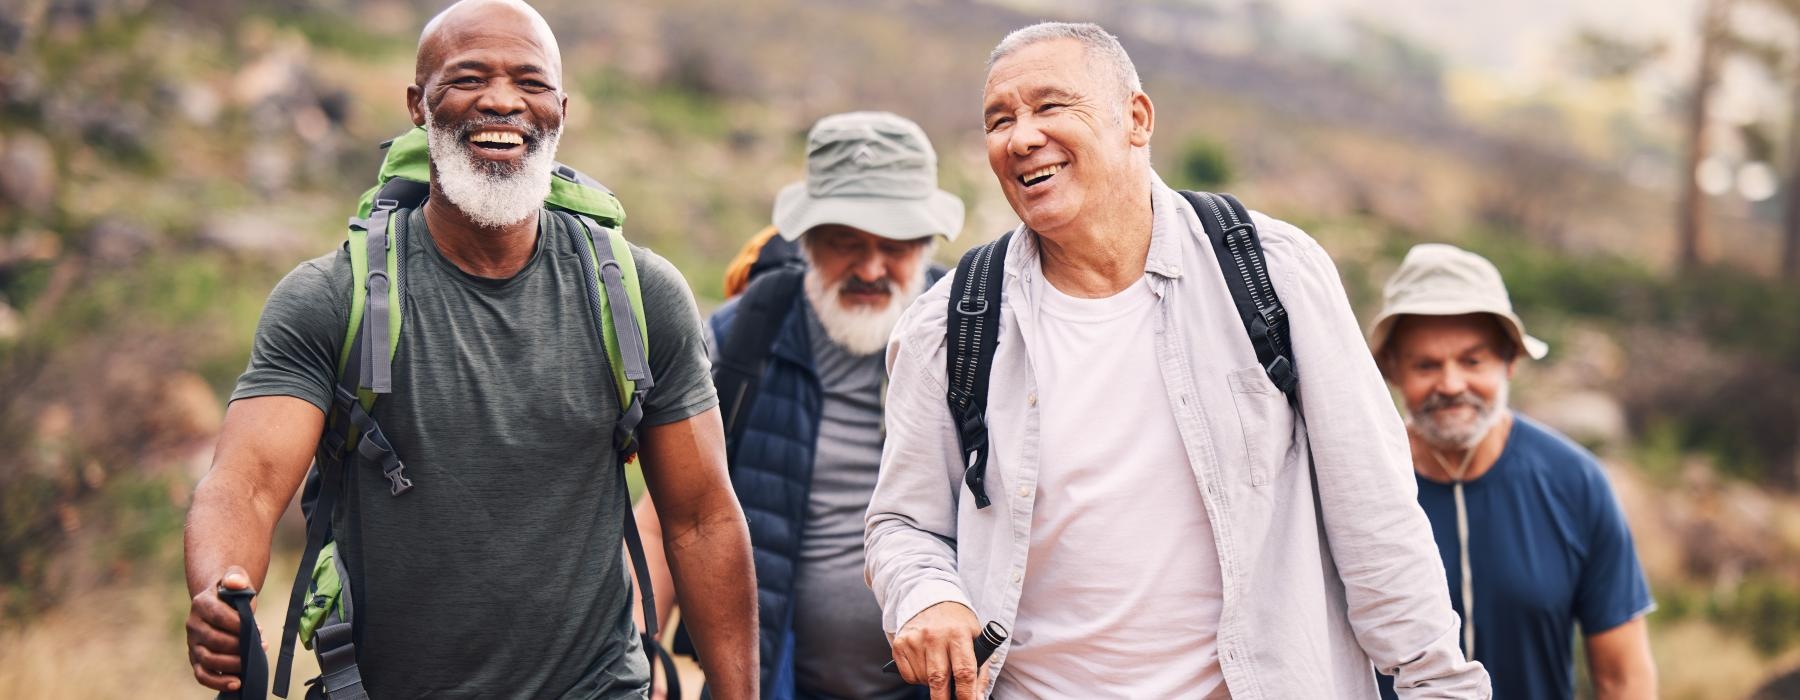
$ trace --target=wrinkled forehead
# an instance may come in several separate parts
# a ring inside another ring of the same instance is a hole
[[[1094,94],[1099,71],[1087,60],[1085,47],[1073,40],[1047,40],[1022,47],[994,62],[988,71],[983,94],[984,110],[1002,104],[1021,102],[1029,103],[1048,98],[1069,98]]]

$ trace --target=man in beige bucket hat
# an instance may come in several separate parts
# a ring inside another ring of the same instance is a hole
[[[1428,516],[1445,566],[1453,602],[1463,621],[1461,639],[1465,652],[1488,668],[1495,697],[1574,697],[1572,640],[1579,623],[1597,698],[1654,698],[1655,670],[1650,656],[1644,615],[1654,608],[1624,518],[1596,458],[1574,442],[1508,408],[1508,388],[1521,355],[1541,360],[1548,345],[1526,333],[1497,268],[1483,257],[1447,244],[1414,246],[1384,288],[1384,306],[1369,328],[1369,341],[1382,372],[1403,400],[1420,505]],[[1388,680],[1383,678],[1383,695],[1393,697]]]
[[[887,112],[853,112],[821,118],[808,135],[805,178],[781,190],[771,216],[782,241],[759,235],[763,249],[796,241],[805,263],[750,274],[746,289],[710,318],[715,382],[723,400],[732,484],[748,518],[757,573],[762,697],[777,700],[800,698],[863,698],[871,700],[916,700],[925,692],[880,669],[890,657],[876,599],[863,580],[863,517],[876,482],[886,416],[882,399],[886,378],[881,351],[903,310],[943,272],[929,266],[935,238],[954,238],[963,226],[963,202],[937,187],[936,156],[924,131],[911,121]],[[647,542],[662,541],[651,509],[639,506]]]

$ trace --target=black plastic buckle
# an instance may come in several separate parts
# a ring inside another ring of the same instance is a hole
[[[1265,369],[1270,379],[1283,394],[1291,394],[1298,379],[1296,370],[1286,356],[1277,356]]]
[[[954,416],[958,432],[958,438],[964,453],[980,449],[986,444],[987,430],[985,422],[985,410],[970,403],[963,403],[960,411],[960,415]]]
[[[1272,328],[1282,319],[1286,318],[1287,315],[1284,306],[1275,305],[1258,309],[1258,316],[1263,320],[1267,327]]]
[[[384,198],[375,198],[373,205],[374,211],[391,211],[399,208],[399,201],[394,199]]]

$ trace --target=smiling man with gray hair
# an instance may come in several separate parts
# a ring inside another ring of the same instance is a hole
[[[1482,698],[1489,693],[1482,667],[1465,659],[1426,519],[1413,499],[1403,427],[1369,357],[1329,256],[1299,229],[1212,195],[1175,192],[1152,171],[1149,153],[1155,110],[1118,41],[1095,25],[1050,24],[1023,28],[999,43],[990,61],[982,107],[989,164],[1022,226],[963,260],[952,283],[935,285],[904,316],[889,346],[888,442],[867,520],[867,569],[902,676],[931,687],[933,697],[980,698],[988,674],[998,697],[1374,698],[1373,666],[1395,674],[1403,697]],[[1012,637],[978,670],[971,643],[985,619],[1009,629]],[[982,404],[967,399],[983,377],[964,363],[994,335]],[[1214,245],[1261,251],[1229,266]],[[973,317],[991,317],[985,335],[965,335]],[[1244,314],[1234,299],[1241,293],[1263,299]]]

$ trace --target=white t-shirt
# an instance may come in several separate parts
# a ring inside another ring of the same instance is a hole
[[[1155,353],[1157,299],[1145,279],[1106,299],[1079,299],[1057,291],[1038,274],[1033,284],[1040,302],[1032,355],[1038,379],[1043,461],[1036,490],[1028,561],[1006,665],[996,683],[996,697],[1071,698],[1196,698],[1226,695],[1216,644],[1223,586],[1213,535],[1195,473],[1183,448]]]

